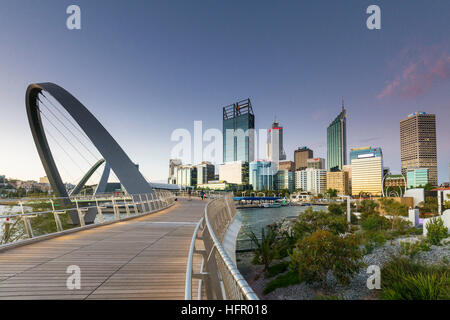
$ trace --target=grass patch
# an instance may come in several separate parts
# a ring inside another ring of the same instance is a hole
[[[268,277],[272,278],[273,277],[284,272],[288,269],[289,262],[285,261],[282,261],[284,262],[281,262],[269,267],[268,270]]]
[[[390,300],[446,300],[450,299],[450,270],[448,266],[444,265],[427,265],[419,263],[407,258],[401,257],[394,257],[390,262],[383,267],[381,276],[382,282],[382,290],[380,294],[381,299]]]
[[[263,292],[265,294],[267,294],[273,291],[278,288],[287,287],[293,285],[302,283],[299,277],[299,274],[291,271],[288,272],[279,276],[273,280],[269,282]]]

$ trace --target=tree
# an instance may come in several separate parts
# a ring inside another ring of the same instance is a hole
[[[438,211],[438,202],[436,197],[426,197],[424,202],[419,203],[419,206],[421,213],[437,213]]]
[[[328,205],[328,212],[333,215],[337,216],[341,216],[344,215],[344,211],[341,205],[336,203],[332,203]]]
[[[326,193],[330,199],[331,198],[337,197],[338,193],[338,190],[329,188],[326,192]]]
[[[439,217],[440,218],[432,218],[430,222],[429,221],[426,227],[427,231],[427,239],[431,244],[435,245],[439,245],[442,239],[444,239],[448,237],[448,229],[444,224],[443,220]]]
[[[261,240],[259,240],[255,233],[252,230],[249,235],[251,240],[257,247],[254,252],[255,254],[253,261],[258,264],[264,264],[264,272],[267,272],[268,269],[277,252],[274,246],[277,239],[277,234],[273,228],[268,228],[267,232],[266,234],[265,228],[262,228],[261,233]]]
[[[379,201],[381,205],[381,207],[385,212],[393,217],[392,222],[392,230],[397,229],[404,225],[400,223],[400,216],[407,216],[408,214],[408,210],[407,206],[393,199],[381,198]]]
[[[377,213],[378,203],[372,200],[362,200],[359,205],[359,210],[361,213],[361,218],[365,219],[364,218],[370,215]]]
[[[309,208],[305,211],[299,215],[292,227],[296,239],[300,239],[313,233],[319,230],[325,230],[330,232],[334,234],[344,234],[347,229],[347,224],[346,220],[344,216],[331,215],[324,211],[315,211],[311,208]]]
[[[362,265],[360,261],[362,254],[357,240],[355,236],[342,237],[325,230],[320,230],[315,232],[311,235],[300,240],[297,244],[296,248],[290,256],[291,260],[290,264],[290,268],[299,273],[299,277],[309,283],[320,281],[324,289],[326,286],[327,275],[330,270],[340,284],[348,284],[352,276],[357,273]]]

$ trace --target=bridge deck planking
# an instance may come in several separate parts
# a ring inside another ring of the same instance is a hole
[[[158,213],[54,238],[11,249],[0,253],[0,299],[184,299],[185,276],[189,245],[195,225],[203,214],[206,201],[196,200],[191,201],[180,200],[176,205]],[[65,283],[69,275],[66,271],[67,267],[72,264],[81,267],[81,290],[68,290]],[[197,256],[194,262],[197,270],[201,261]],[[195,291],[197,281],[194,281],[193,286]]]

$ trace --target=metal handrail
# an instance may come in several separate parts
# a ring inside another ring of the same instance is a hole
[[[188,255],[188,259],[186,272],[185,289],[185,299],[187,300],[191,300],[192,295],[192,291],[191,284],[192,286],[193,264],[193,257],[195,250],[195,242],[197,239],[198,232],[200,228],[200,227],[204,220],[203,217],[202,217],[195,227],[193,235],[191,241]]]
[[[23,220],[23,222],[27,238],[22,238],[25,234],[21,235],[21,239],[13,239],[17,241],[4,240],[7,242],[0,244],[0,248],[15,243],[35,237],[30,220],[35,217],[45,214],[53,214],[56,226],[56,232],[45,233],[46,236],[53,235],[64,232],[73,228],[62,229],[61,221],[58,215],[67,214],[73,212],[77,213],[80,220],[80,226],[75,229],[80,230],[91,225],[85,225],[84,214],[88,209],[97,209],[97,215],[99,215],[99,222],[93,224],[98,225],[126,219],[133,217],[151,213],[170,207],[174,202],[176,197],[172,192],[155,190],[154,195],[150,201],[142,201],[143,194],[112,196],[99,202],[97,197],[84,199],[80,198],[44,198],[52,204],[52,210],[32,212],[25,212],[24,207],[28,201],[21,199],[18,204],[21,208],[21,212],[12,214],[1,215],[0,219],[4,219],[3,224],[5,230],[4,235],[10,232],[10,227],[13,223],[8,220],[13,219]],[[105,203],[113,203],[114,210],[119,210],[118,207],[126,206],[126,217],[122,218],[119,213],[115,215],[112,221],[104,221],[103,216],[102,209],[105,209]],[[73,207],[65,208],[55,208],[54,204],[54,200],[59,200],[62,199],[69,199],[74,200]],[[96,203],[92,206],[79,206],[77,202],[81,200],[86,200]],[[136,210],[129,210],[131,205]]]
[[[205,214],[197,224],[190,245],[186,275],[185,299],[189,301],[192,297],[192,278],[199,278],[199,300],[201,296],[203,281],[207,282],[205,285],[208,298],[225,299],[229,298],[236,299],[258,300],[258,297],[241,274],[235,264],[228,255],[216,234],[212,225],[208,214],[208,210],[211,205],[217,201],[225,201],[226,206],[228,221],[223,220],[224,217],[216,217],[226,224],[219,226],[227,230],[234,217],[231,213],[227,199],[228,195],[223,195],[209,202],[205,208]],[[193,273],[193,255],[196,253],[202,253],[202,265],[199,273]],[[203,227],[201,238],[202,239],[206,250],[196,250],[195,246],[195,242],[199,239],[198,234],[202,225]],[[213,285],[221,287],[212,288]],[[204,266],[208,269],[205,273]]]

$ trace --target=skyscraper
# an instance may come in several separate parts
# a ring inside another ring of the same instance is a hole
[[[402,173],[405,177],[409,168],[428,168],[428,182],[436,186],[438,182],[437,171],[437,159],[436,136],[436,120],[434,114],[428,114],[424,112],[414,112],[400,122],[401,162]]]
[[[255,127],[255,118],[250,99],[246,99],[224,107],[223,108],[223,162],[240,161],[250,162],[254,160],[254,149],[255,135],[254,131]]]
[[[346,111],[344,107],[344,102],[342,99],[342,111],[327,128],[327,165],[328,171],[340,171],[347,162],[347,154],[346,147],[347,149],[346,132]]]
[[[299,147],[298,149],[294,151],[294,153],[295,171],[307,169],[307,160],[313,158],[313,151],[310,149],[306,147]]]
[[[353,148],[350,153],[352,176],[352,195],[358,195],[361,193],[368,193],[372,195],[382,195],[383,157],[381,148],[362,147],[364,148]]]
[[[270,129],[269,129],[267,145],[267,156],[268,160],[278,163],[280,160],[286,160],[286,155],[283,148],[283,127],[280,126],[276,118],[275,119]]]

